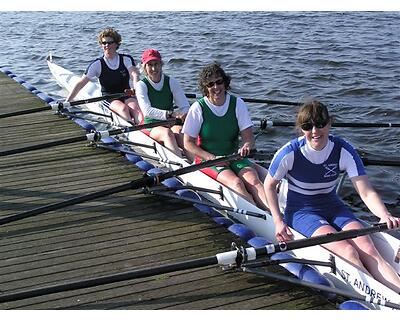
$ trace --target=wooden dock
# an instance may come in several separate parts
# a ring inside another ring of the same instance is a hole
[[[232,242],[244,245],[239,239],[192,206],[177,200],[167,200],[130,190],[62,209],[45,213],[0,226],[0,295],[63,283],[129,271],[136,269],[210,256],[229,250]],[[218,267],[212,266],[141,279],[124,281],[88,288],[51,294],[0,304],[0,309],[132,309],[153,310],[157,309],[194,310],[214,309],[277,310],[335,309],[335,305],[329,302],[317,292],[289,284],[238,272],[223,271]],[[91,147],[84,142],[70,144],[0,158],[0,217],[5,217],[95,191],[101,190],[140,178],[143,173],[119,154]],[[0,119],[1,151],[58,139],[84,134],[84,130],[70,120],[56,115],[51,111]],[[0,113],[44,106],[43,101],[6,75],[0,72]],[[275,272],[289,274],[279,267],[272,267]]]

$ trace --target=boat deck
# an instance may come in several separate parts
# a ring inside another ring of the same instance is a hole
[[[24,290],[128,271],[135,269],[209,256],[228,250],[232,241],[242,244],[238,238],[190,205],[176,200],[160,199],[131,190],[0,226],[0,294]],[[281,310],[334,309],[335,305],[313,291],[289,284],[242,273],[222,271],[219,267],[214,266],[142,279],[125,281],[84,289],[52,294],[0,304],[0,309],[171,309],[177,310],[198,309],[277,309]],[[143,173],[118,154],[86,146],[85,141],[71,144],[0,158],[0,218],[127,182],[141,177]],[[50,111],[10,118],[0,119],[1,149],[6,150],[33,144],[75,136],[85,131],[69,120],[55,115]],[[0,72],[0,113],[4,113],[43,106],[42,101],[8,76]],[[283,268],[273,267],[274,271],[287,274]]]

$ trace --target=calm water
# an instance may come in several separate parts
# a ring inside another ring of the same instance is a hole
[[[400,122],[400,12],[148,12],[0,12],[0,22],[2,33],[2,44],[0,48],[0,66],[4,66],[54,98],[64,95],[52,79],[44,60],[50,50],[59,64],[81,74],[91,60],[102,54],[97,42],[97,35],[103,27],[114,26],[122,34],[123,42],[119,51],[131,54],[138,63],[142,50],[151,47],[159,49],[165,61],[164,71],[178,78],[187,93],[197,93],[197,75],[201,67],[214,60],[219,61],[232,77],[232,91],[244,97],[298,101],[313,97],[320,99],[328,104],[332,113],[339,121],[378,122]],[[346,138],[358,148],[382,159],[400,157],[400,129],[354,129],[334,129],[336,134]],[[391,167],[367,167],[372,182],[394,213],[400,213],[400,169]],[[295,107],[270,106],[259,104],[249,105],[253,119],[267,117],[277,120],[294,120]],[[257,140],[259,149],[275,150],[296,134],[292,129],[273,129],[267,136],[262,136]],[[353,201],[353,206],[360,206],[348,184],[343,192],[347,199]]]

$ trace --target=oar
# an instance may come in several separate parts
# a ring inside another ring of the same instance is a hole
[[[242,100],[246,102],[255,103],[275,104],[282,105],[288,105],[299,106],[303,104],[300,102],[294,102],[277,100],[265,99],[245,98],[241,97]],[[198,99],[203,97],[202,95],[194,94],[185,94],[187,98],[191,98]]]
[[[400,123],[373,123],[351,122],[342,122],[338,123],[334,122],[330,125],[333,127],[347,127],[370,128],[383,128],[400,127]],[[288,127],[295,126],[295,122],[275,121],[266,119],[262,119],[260,123],[260,128],[261,130],[265,130],[266,128],[277,127]]]
[[[2,151],[0,152],[0,156],[5,156],[22,153],[35,150],[38,150],[50,147],[63,145],[83,141],[99,141],[103,138],[124,133],[145,129],[151,128],[164,125],[172,125],[170,124],[181,125],[183,120],[176,118],[178,119],[171,119],[163,121],[127,127],[119,129],[92,132],[88,134],[64,139],[30,146]]]
[[[399,167],[400,165],[400,160],[381,160],[371,159],[364,156],[361,156],[362,162],[363,160],[364,165],[368,165],[385,166],[392,166]]]
[[[50,103],[49,105],[42,107],[31,109],[22,110],[4,114],[0,114],[0,119],[5,118],[22,115],[34,113],[51,110],[60,111],[67,107],[96,102],[108,99],[118,99],[124,97],[128,97],[129,95],[125,93],[114,93],[116,94],[105,95],[103,96],[86,99],[69,102],[58,102]]]
[[[309,238],[291,241],[287,243],[271,244],[261,248],[247,248],[242,250],[236,250],[220,253],[212,256],[149,268],[141,269],[92,278],[29,290],[0,295],[0,303],[19,300],[34,297],[61,292],[86,288],[118,282],[135,279],[153,276],[171,272],[186,270],[215,265],[236,265],[239,261],[243,262],[253,260],[273,254],[273,253],[302,248],[318,245],[330,242],[353,238],[364,235],[387,230],[387,224],[382,224],[358,230],[351,230]]]
[[[217,209],[224,210],[232,212],[239,214],[250,216],[263,219],[266,220],[266,215],[255,212],[242,209],[225,206],[216,204],[212,202],[204,200],[198,200],[186,197],[176,195],[160,191],[154,190],[143,190],[144,192],[152,195],[156,195],[170,198],[197,204],[208,206]]]
[[[361,154],[364,152],[358,151],[359,154],[362,161],[365,166],[369,165],[382,166],[390,166],[399,167],[400,165],[400,158],[398,161],[397,159],[385,160],[371,159],[368,157]],[[260,161],[264,160],[268,161],[272,160],[274,154],[275,153],[258,151],[259,152],[254,153],[253,158],[256,160]]]
[[[149,176],[110,188],[92,193],[77,197],[64,201],[40,207],[35,209],[12,215],[0,218],[0,225],[34,216],[51,211],[92,200],[109,195],[133,189],[137,189],[145,187],[150,187],[158,184],[166,179],[185,174],[221,163],[225,162],[234,161],[242,158],[241,154],[235,154],[222,157],[216,159],[203,162],[202,163],[185,167],[172,171],[153,176]]]

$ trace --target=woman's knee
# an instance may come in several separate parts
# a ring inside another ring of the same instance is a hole
[[[346,241],[343,241],[343,243],[341,243],[340,250],[340,254],[345,258],[348,260],[354,260],[352,259],[359,260],[360,260],[360,257],[356,248],[350,243]]]
[[[238,190],[246,190],[244,183],[239,177],[236,176],[231,179],[230,178],[229,184],[233,189]]]
[[[241,176],[244,182],[251,187],[255,187],[262,186],[262,183],[258,176],[257,172],[254,169],[250,168],[244,168],[246,169],[242,169],[239,173],[239,176]]]

